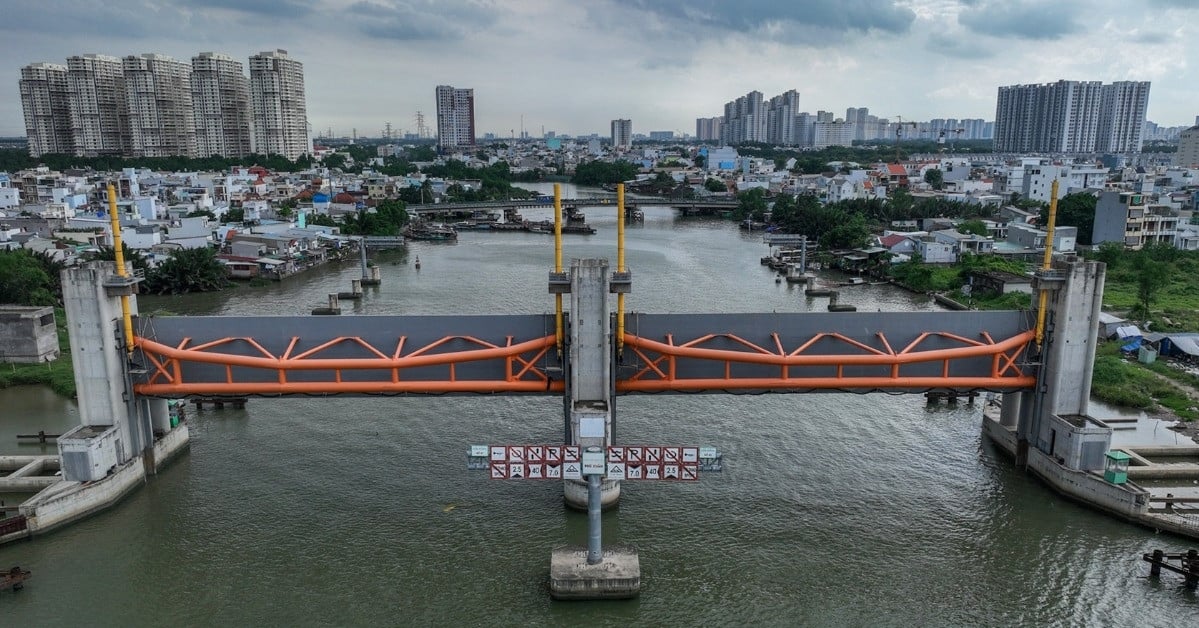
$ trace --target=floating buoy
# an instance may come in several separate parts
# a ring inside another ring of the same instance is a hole
[[[421,266],[421,264],[419,258],[420,257],[416,257],[415,262],[415,269],[420,270]]]

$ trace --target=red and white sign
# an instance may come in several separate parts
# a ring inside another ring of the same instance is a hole
[[[510,463],[508,466],[508,479],[523,479],[527,476],[526,469],[526,465],[519,463]]]
[[[683,447],[681,451],[681,462],[688,464],[698,464],[698,447]]]
[[[639,447],[625,447],[625,461],[631,464],[643,462],[643,448],[638,446]]]
[[[528,462],[537,463],[543,462],[544,458],[544,446],[537,445],[526,446],[526,459]]]
[[[640,464],[636,466],[630,466],[626,465],[625,472],[625,478],[629,480],[638,480],[643,479],[643,472],[644,466]]]
[[[544,459],[545,463],[554,464],[562,462],[562,446],[545,446],[545,455]]]
[[[658,447],[644,447],[644,460],[648,463],[660,463],[662,460],[662,448]]]
[[[508,446],[508,461],[512,463],[522,463],[526,461],[525,452],[525,446]]]
[[[562,466],[557,464],[545,464],[544,477],[547,479],[560,479],[562,476]]]
[[[491,479],[507,479],[507,464],[505,463],[492,462],[490,466],[490,475]]]
[[[607,447],[607,461],[610,463],[619,463],[625,461],[625,448],[617,446]]]
[[[662,449],[663,463],[676,464],[681,460],[681,448],[675,447],[663,447]]]
[[[698,466],[688,464],[680,467],[681,475],[679,479],[683,481],[698,481]]]
[[[565,462],[571,462],[575,463],[580,462],[581,456],[581,448],[578,446],[563,446],[563,458]]]
[[[653,464],[646,464],[644,467],[644,479],[649,480],[657,480],[661,479],[661,465]]]
[[[532,463],[527,465],[527,479],[543,479],[544,477],[543,471],[545,465],[541,463]]]
[[[507,459],[507,447],[503,446],[490,446],[490,460],[494,462],[505,462]]]

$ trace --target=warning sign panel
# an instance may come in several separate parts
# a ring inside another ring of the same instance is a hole
[[[625,464],[622,462],[614,462],[608,461],[606,476],[608,480],[625,480]]]

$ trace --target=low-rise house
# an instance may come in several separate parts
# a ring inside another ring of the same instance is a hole
[[[976,271],[971,272],[969,280],[973,290],[976,293],[998,295],[1016,292],[1032,294],[1032,281],[1031,277],[1000,270]]]

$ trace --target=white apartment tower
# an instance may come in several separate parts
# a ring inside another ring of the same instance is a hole
[[[632,124],[630,119],[617,119],[611,121],[611,140],[614,149],[618,150],[631,148],[632,144]]]
[[[243,72],[243,64],[226,55],[210,52],[202,52],[192,58],[191,90],[196,134],[196,156],[203,157],[215,155],[229,157],[240,157],[253,153],[251,126],[251,110],[249,81]]]
[[[196,139],[190,78],[192,65],[161,54],[149,53],[124,57],[123,68],[129,117],[129,153],[135,157],[196,156]]]
[[[473,88],[460,88],[444,85],[435,88],[438,137],[438,148],[443,151],[464,147],[475,146],[475,118]]]
[[[721,126],[723,125],[723,117],[718,116],[710,118],[697,118],[696,123],[696,138],[700,141],[720,141]]]
[[[1096,151],[1112,153],[1140,153],[1142,146],[1142,140],[1150,86],[1149,81],[1119,81],[1104,86],[1102,91]]]
[[[1149,82],[1120,82],[1105,86],[1099,81],[1063,81],[1050,84],[999,86],[994,133],[995,150],[1001,152],[1053,152],[1076,153],[1139,151],[1149,88]]]
[[[798,144],[796,124],[796,118],[799,112],[799,103],[800,95],[796,90],[792,89],[770,99],[767,114],[766,142],[790,146]]]
[[[72,154],[74,150],[70,119],[68,79],[68,69],[66,65],[50,63],[34,63],[22,68],[19,88],[30,155],[36,157],[50,153]]]
[[[1184,167],[1199,167],[1199,119],[1196,125],[1184,130],[1180,133],[1179,148],[1173,160],[1174,165]]]
[[[302,155],[311,153],[311,148],[306,109],[303,64],[288,56],[287,50],[278,49],[259,53],[250,57],[250,86],[253,115],[252,129],[253,151],[259,154],[277,154],[295,161]]]
[[[94,54],[71,56],[67,59],[70,121],[74,151],[77,156],[122,155],[128,147],[128,114],[121,60],[116,57]]]

